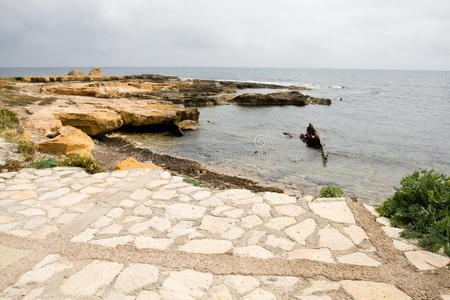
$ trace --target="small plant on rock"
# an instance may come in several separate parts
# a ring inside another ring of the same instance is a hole
[[[443,247],[446,254],[450,256],[450,177],[444,174],[435,173],[433,170],[427,171],[425,170],[420,172],[416,171],[411,175],[401,179],[401,187],[396,187],[394,195],[387,199],[377,210],[381,215],[389,218],[393,226],[406,228],[401,235],[406,238],[419,238],[419,244],[433,251],[437,251]]]
[[[65,166],[76,167],[80,167],[86,170],[87,173],[93,174],[103,172],[103,170],[99,164],[95,159],[90,156],[84,155],[76,154],[67,157],[60,162],[60,165]]]
[[[193,178],[184,178],[183,181],[187,183],[191,184],[198,187],[203,187],[203,185],[197,180]]]
[[[58,162],[52,157],[51,157],[47,159],[41,158],[38,160],[34,162],[30,165],[33,168],[40,169],[47,168],[51,168],[59,166]]]
[[[13,112],[6,109],[0,109],[0,129],[3,129],[12,128],[12,127],[17,125],[19,121],[18,120],[17,115]]]
[[[344,192],[342,188],[333,186],[328,186],[321,189],[320,190],[320,197],[325,198],[333,198],[342,197],[344,194]]]

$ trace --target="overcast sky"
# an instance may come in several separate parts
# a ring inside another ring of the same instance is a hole
[[[176,66],[275,67],[366,68],[385,69],[419,69],[450,70],[450,0],[241,0],[11,0],[0,0],[0,67],[31,66]]]

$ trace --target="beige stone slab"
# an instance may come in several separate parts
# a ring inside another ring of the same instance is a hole
[[[168,277],[163,282],[161,291],[162,295],[173,295],[165,298],[172,299],[182,299],[201,298],[205,293],[209,289],[213,282],[213,275],[209,273],[204,273],[191,270],[185,270],[181,271],[174,271],[170,272]]]
[[[268,236],[265,243],[267,245],[275,248],[279,248],[288,251],[292,250],[295,245],[295,243],[288,239],[280,237],[278,237],[274,235],[268,235]]]
[[[275,212],[279,214],[280,215],[287,216],[296,217],[304,213],[306,211],[300,206],[291,204],[289,205],[285,205],[277,206],[274,208]]]
[[[202,218],[206,210],[206,207],[195,205],[188,204],[184,203],[177,203],[175,204],[169,205],[166,209],[166,211],[168,215],[171,219],[197,219]]]
[[[354,225],[350,225],[352,226],[344,227],[344,232],[348,234],[352,241],[357,245],[359,245],[363,240],[368,239],[368,237],[364,231],[360,226]]]
[[[296,198],[288,195],[286,194],[270,192],[265,192],[263,196],[263,199],[267,201],[270,205],[277,205],[292,204],[296,203]]]
[[[119,245],[124,245],[128,243],[133,241],[133,239],[130,235],[126,235],[124,236],[120,236],[109,238],[97,240],[90,241],[89,243],[98,245],[106,247],[114,248],[118,246]]]
[[[159,270],[156,266],[147,264],[131,264],[121,272],[118,277],[114,285],[115,289],[126,294],[141,289],[147,285],[158,281],[158,274]]]
[[[420,270],[431,270],[431,269],[443,267],[450,263],[450,259],[448,257],[438,254],[422,250],[418,250],[414,251],[403,252],[409,261],[413,265]]]
[[[236,219],[219,217],[210,216],[206,215],[208,216],[203,217],[201,224],[199,228],[199,229],[208,231],[214,233],[222,234],[236,224]]]
[[[139,236],[135,238],[135,244],[136,248],[141,249],[149,249],[166,250],[172,245],[174,241],[172,239],[162,238],[155,238],[147,236]]]
[[[227,240],[202,239],[201,239],[199,240],[191,240],[186,243],[179,248],[180,251],[188,252],[192,253],[211,254],[222,254],[227,252],[233,248],[233,246],[231,242]]]
[[[331,249],[332,250],[345,250],[349,249],[355,245],[348,239],[338,230],[328,225],[326,227],[318,231],[319,237],[319,246]]]
[[[305,220],[298,224],[292,226],[285,229],[285,233],[292,239],[296,241],[298,243],[302,245],[306,245],[306,238],[311,235],[315,231],[316,227],[316,221],[310,218]]]
[[[308,202],[309,207],[314,213],[322,217],[330,220],[335,222],[344,223],[349,223],[354,224],[355,220],[353,215],[351,211],[345,201],[316,201]]]
[[[274,217],[276,218],[271,218],[268,223],[265,224],[265,227],[275,230],[281,230],[291,225],[296,223],[296,219],[293,217]]]
[[[411,298],[392,284],[375,282],[365,281],[355,281],[345,280],[341,282],[342,286],[346,292],[352,296],[356,300],[382,299],[408,300]]]
[[[97,291],[99,289],[110,284],[123,268],[123,265],[119,263],[100,261],[97,260],[92,262],[64,281],[60,288],[63,294],[72,296],[85,297],[93,296]]]
[[[371,266],[377,267],[377,266],[381,265],[381,263],[365,254],[360,252],[355,252],[350,254],[344,255],[337,257],[337,259],[340,263],[356,265]]]
[[[252,291],[248,294],[243,297],[242,300],[262,300],[260,299],[269,300],[277,300],[277,297],[271,292],[262,288],[258,288]]]
[[[250,245],[252,246],[238,247],[234,249],[234,254],[240,256],[245,256],[257,258],[266,259],[274,257],[274,255],[268,250],[259,246],[255,245]]]
[[[304,249],[298,249],[294,250],[288,254],[288,259],[303,259],[315,261],[319,261],[329,263],[335,263],[334,259],[332,257],[331,252],[330,250],[326,248],[316,249],[310,249],[306,248]]]

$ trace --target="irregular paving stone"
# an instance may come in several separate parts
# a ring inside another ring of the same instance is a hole
[[[79,215],[78,213],[65,213],[61,215],[56,219],[56,223],[59,224],[65,224],[70,223],[73,219]]]
[[[10,191],[28,190],[34,190],[38,187],[34,184],[18,184],[16,185],[12,185],[7,187],[5,190]]]
[[[176,191],[172,190],[160,190],[154,193],[153,192],[152,198],[155,200],[169,200],[173,198],[176,194]]]
[[[278,288],[282,288],[284,290],[292,290],[297,289],[297,287],[299,280],[297,277],[289,276],[262,276],[261,281],[263,286],[269,286]]]
[[[45,200],[54,198],[59,197],[60,197],[69,193],[70,191],[70,189],[68,188],[59,188],[61,189],[57,189],[57,190],[45,193],[39,197],[39,200]]]
[[[374,266],[376,267],[380,265],[381,263],[374,259],[361,252],[355,252],[353,253],[337,257],[337,259],[340,263],[358,265],[370,266]]]
[[[131,208],[135,206],[135,202],[128,199],[124,199],[126,200],[122,200],[119,204],[120,207],[129,208]]]
[[[45,238],[49,235],[57,231],[58,231],[58,227],[52,225],[48,225],[47,224],[43,225],[37,230],[32,233],[29,237],[33,239],[41,239]]]
[[[108,212],[106,216],[110,217],[115,219],[121,217],[123,215],[124,211],[122,208],[118,207],[116,208],[114,208]]]
[[[240,247],[234,249],[234,254],[237,255],[242,256],[246,256],[263,259],[272,258],[273,256],[272,252],[266,249],[256,245],[250,245],[252,246]]]
[[[263,221],[256,215],[251,215],[249,216],[244,217],[241,219],[242,227],[243,227],[247,229],[250,229],[255,227],[263,223]]]
[[[237,293],[241,295],[247,293],[256,288],[260,286],[260,281],[256,278],[251,276],[233,275],[226,275],[228,276],[224,276],[224,283],[228,286],[235,290]]]
[[[178,190],[179,193],[190,195],[194,194],[199,191],[204,190],[200,187],[194,186],[187,186],[187,187],[179,189]]]
[[[97,240],[90,241],[89,243],[99,245],[101,246],[114,248],[118,246],[119,245],[124,245],[132,241],[133,239],[131,236],[127,235],[125,236],[120,236],[109,238]]]
[[[64,270],[71,267],[71,263],[52,263],[32,270],[27,272],[20,277],[16,284],[19,286],[26,285],[33,282],[45,282],[55,274]]]
[[[276,212],[281,215],[286,216],[296,217],[304,213],[305,211],[303,208],[297,205],[291,205],[293,204],[289,205],[276,206],[275,209]]]
[[[120,222],[123,224],[138,222],[140,222],[144,220],[144,218],[143,217],[133,216],[127,216]]]
[[[316,214],[324,218],[326,218],[332,221],[342,223],[349,223],[354,224],[355,220],[353,214],[349,208],[345,201],[317,201],[317,198],[316,201],[310,202],[308,204],[311,210]]]
[[[382,226],[382,230],[384,231],[386,235],[392,238],[399,239],[400,237],[401,232],[403,232],[403,229],[399,228],[392,227],[388,226]]]
[[[362,228],[356,225],[352,225],[348,227],[344,227],[344,232],[348,234],[352,240],[356,245],[359,245],[363,240],[368,239],[368,237]]]
[[[210,198],[211,194],[211,192],[209,191],[200,191],[192,195],[192,198],[197,201],[205,200],[206,199]]]
[[[41,296],[45,289],[45,287],[40,287],[42,288],[36,288],[30,291],[26,296],[21,299],[23,300],[31,300],[40,299],[39,297]]]
[[[91,224],[91,227],[96,228],[101,228],[109,225],[113,223],[114,220],[111,218],[105,216],[101,216],[97,221]]]
[[[151,223],[150,220],[135,224],[129,227],[128,232],[133,233],[139,233],[145,231],[149,229]]]
[[[41,209],[37,208],[27,208],[29,209],[25,209],[17,212],[23,215],[28,217],[33,216],[41,216],[46,215],[45,211]]]
[[[450,259],[442,255],[437,254],[422,250],[404,252],[405,256],[406,256],[410,263],[420,270],[430,270],[436,267],[438,268],[443,267],[450,263]]]
[[[123,225],[117,224],[113,224],[103,228],[99,233],[100,234],[108,234],[110,235],[115,234],[119,234],[122,229],[123,229]]]
[[[168,214],[171,219],[195,219],[202,218],[206,209],[205,207],[194,205],[182,203],[178,203],[170,205],[166,208],[167,215]]]
[[[140,205],[133,209],[134,214],[140,216],[148,216],[152,214],[153,213],[151,209],[143,205]]]
[[[14,263],[32,252],[32,250],[18,249],[7,247],[0,245],[0,254],[1,252],[0,259],[0,270],[4,269],[13,263]]]
[[[149,226],[153,228],[162,232],[166,231],[167,230],[171,227],[171,223],[168,219],[155,216],[155,217],[149,220]]]
[[[62,293],[67,295],[83,297],[93,296],[96,292],[99,289],[110,284],[117,275],[119,274],[123,267],[121,263],[99,261],[97,260],[92,262],[70,277],[62,284],[61,289]]]
[[[144,290],[140,292],[137,297],[136,300],[159,300],[161,299],[160,295],[156,292],[152,291],[148,291]]]
[[[25,224],[23,228],[24,229],[30,229],[30,230],[34,229],[47,222],[49,220],[46,218],[41,216],[37,216],[37,217],[30,218]]]
[[[190,240],[178,249],[185,252],[195,253],[210,254],[222,254],[227,252],[233,248],[232,242],[225,240],[202,239],[200,240]]]
[[[117,290],[127,294],[131,292],[142,288],[147,285],[158,281],[158,268],[155,266],[147,264],[131,264],[122,271],[115,282],[114,286]]]
[[[89,197],[88,195],[80,193],[72,193],[66,195],[61,198],[54,200],[55,205],[58,206],[65,207],[74,205]]]
[[[294,247],[295,243],[285,238],[278,237],[273,235],[268,235],[265,244],[271,246],[275,248],[280,248],[284,250],[289,251]]]
[[[370,213],[376,217],[379,217],[379,215],[375,208],[372,206],[367,204],[363,204],[363,205]]]
[[[305,295],[310,295],[317,292],[331,291],[339,289],[341,285],[340,282],[337,282],[325,280],[315,280],[309,288],[304,289],[302,294]]]
[[[209,289],[213,281],[213,275],[209,273],[204,273],[191,270],[185,270],[181,271],[172,271],[163,283],[161,291],[163,295],[168,292],[174,294],[174,296],[182,296],[178,299],[186,299],[186,297],[190,297],[199,298],[204,295],[205,291]]]
[[[222,206],[224,205],[223,201],[218,198],[214,197],[211,197],[211,198],[204,200],[202,200],[199,204],[203,206],[211,206],[215,207],[218,206]]]
[[[233,226],[223,233],[221,235],[222,238],[226,239],[231,240],[239,238],[243,235],[245,231],[242,229],[238,227]]]
[[[135,238],[135,244],[136,248],[141,249],[152,249],[163,250],[167,250],[174,241],[171,239],[159,238],[155,238],[144,236],[139,236]]]
[[[223,215],[230,218],[237,218],[241,217],[244,213],[244,210],[240,209],[233,209],[231,210],[225,211],[225,212],[221,214]]]
[[[337,230],[329,225],[326,226],[326,227],[318,231],[319,237],[319,246],[329,248],[332,250],[346,250],[352,247],[353,247],[353,243]]]
[[[262,299],[267,300],[277,300],[276,296],[272,293],[268,291],[261,288],[257,288],[248,294],[243,297],[242,300],[258,300]]]
[[[0,224],[2,224],[11,223],[15,221],[15,218],[7,216],[1,216],[0,214]]]
[[[210,213],[217,216],[220,215],[224,212],[228,210],[230,210],[234,208],[234,207],[226,205],[221,206],[217,207]]]
[[[211,299],[214,300],[232,300],[233,298],[230,292],[227,287],[223,285],[219,285],[212,288],[211,295]]]
[[[34,191],[30,190],[26,191],[24,191],[14,192],[10,194],[10,197],[13,199],[23,199],[21,200],[29,199],[37,197],[37,195]]]
[[[136,190],[128,197],[132,200],[144,200],[148,197],[152,195],[152,192],[147,189],[139,189],[137,190]]]
[[[391,227],[390,220],[389,218],[383,217],[379,217],[375,219],[377,220],[376,221],[381,224],[387,226]]]
[[[14,229],[9,231],[6,233],[21,237],[26,237],[30,236],[33,232],[28,230],[16,229]]]
[[[252,207],[252,212],[263,218],[266,218],[271,217],[271,212],[270,214],[271,208],[271,206],[265,203],[254,203]]]
[[[46,168],[48,169],[36,169],[34,170],[34,174],[41,177],[45,176],[49,176],[52,175],[53,171],[51,168]]]
[[[326,248],[323,248],[319,249],[297,249],[293,251],[288,254],[288,259],[304,259],[308,260],[319,261],[329,263],[333,263],[335,262],[332,257],[330,250]]]
[[[288,226],[289,226],[296,223],[296,219],[293,217],[274,217],[276,218],[271,218],[268,223],[265,224],[265,227],[275,230],[281,230]]]
[[[180,236],[186,235],[190,233],[195,231],[194,224],[194,222],[192,221],[181,221],[168,230],[168,236],[171,238],[176,238]]]
[[[117,293],[110,293],[105,297],[101,299],[108,300],[133,300],[136,298],[133,296],[128,296],[123,294]]]
[[[374,282],[366,281],[355,281],[345,280],[341,282],[341,284],[345,291],[349,294],[356,300],[381,299],[386,299],[407,300],[412,299],[407,295],[401,291],[391,284],[385,283]]]
[[[393,241],[393,246],[397,249],[401,251],[408,251],[415,250],[417,247],[408,243],[402,241],[394,240]]]
[[[260,231],[254,230],[256,231],[252,231],[250,237],[248,239],[248,245],[254,245],[258,243],[262,238],[263,237],[264,237],[266,233],[264,231]]]
[[[264,200],[265,200],[271,205],[278,205],[291,204],[296,203],[296,198],[285,194],[279,193],[269,192],[265,192],[263,196]]]
[[[298,224],[292,226],[286,229],[285,228],[285,233],[291,238],[301,245],[305,245],[306,243],[306,238],[312,234],[315,230],[316,226],[316,221],[310,218],[309,218]]]
[[[221,234],[229,229],[236,224],[236,220],[231,218],[226,218],[210,216],[204,216],[200,225],[199,229],[210,231],[210,232],[215,233]]]
[[[152,190],[156,188],[157,187],[159,187],[165,185],[169,183],[169,180],[154,180],[152,181],[146,185],[146,188],[150,190]]]
[[[308,295],[304,296],[300,295],[299,296],[295,296],[296,299],[305,300],[332,300],[332,298],[330,296],[326,295]]]
[[[231,201],[251,198],[255,196],[255,194],[248,190],[244,189],[229,189],[214,195],[218,198],[224,200],[231,200]]]
[[[89,194],[93,194],[100,193],[104,191],[102,188],[94,187],[95,186],[90,186],[80,190],[81,193]]]
[[[90,228],[86,229],[82,232],[70,240],[72,242],[87,242],[95,237],[95,233],[99,230],[97,229]]]

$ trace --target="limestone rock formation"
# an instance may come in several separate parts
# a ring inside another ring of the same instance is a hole
[[[65,126],[60,128],[57,136],[46,141],[39,143],[38,146],[39,151],[50,153],[57,153],[67,155],[77,154],[86,155],[90,155],[90,152],[94,149],[94,144],[91,138],[82,131],[76,128],[69,126]]]
[[[248,106],[262,106],[285,105],[304,106],[310,104],[314,104],[331,105],[331,100],[329,99],[317,98],[305,95],[297,91],[292,91],[290,92],[280,92],[268,94],[261,94],[251,93],[240,95],[234,98],[231,102],[239,105]]]
[[[128,158],[118,163],[117,164],[115,168],[116,171],[121,171],[135,169],[139,168],[152,169],[163,169],[158,166],[152,163],[142,163],[131,157],[128,157]]]
[[[66,75],[71,76],[86,76],[86,74],[84,72],[75,70],[72,70]]]
[[[102,72],[101,68],[97,67],[96,67],[92,69],[91,69],[89,73],[89,76],[102,76]]]

